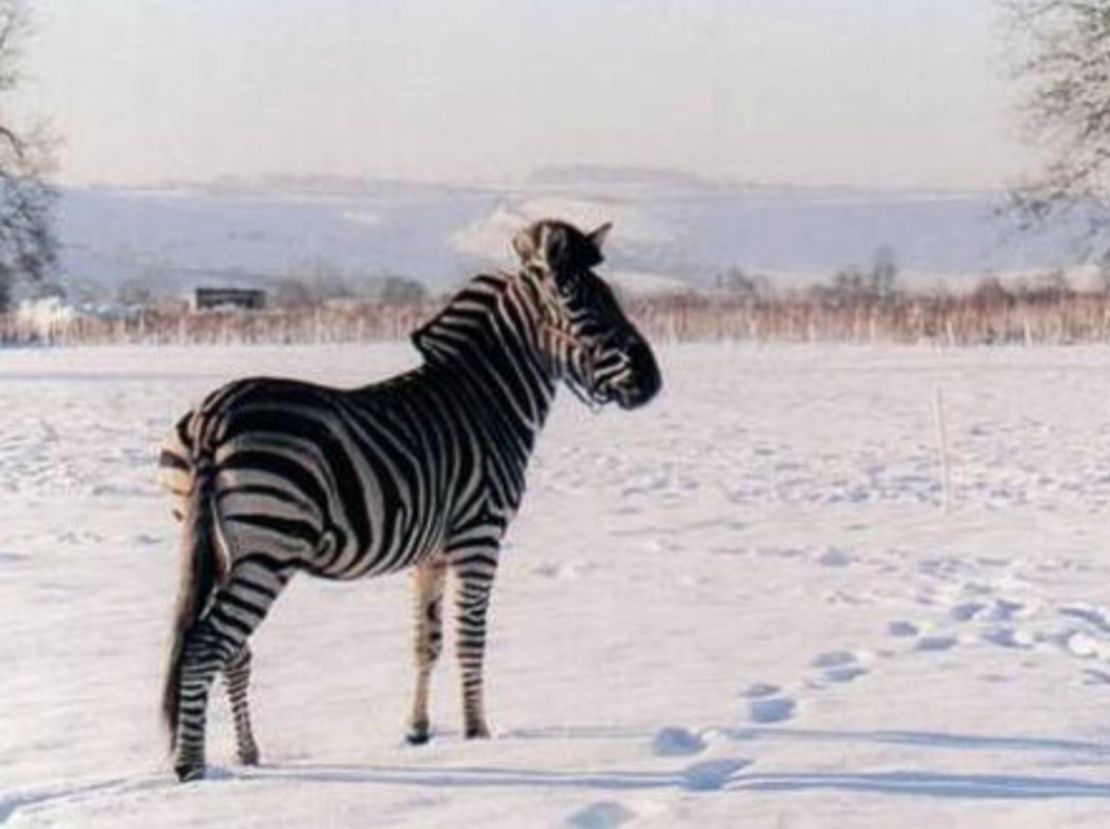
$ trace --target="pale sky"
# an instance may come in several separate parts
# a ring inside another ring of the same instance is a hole
[[[997,9],[993,0],[29,0],[38,27],[24,60],[31,79],[25,96],[63,139],[59,175],[64,182],[137,184],[273,174],[379,176],[458,182],[509,182],[540,166],[577,163],[666,167],[754,182],[892,187],[989,188],[1005,186],[1030,167],[1032,156],[1016,140]]]

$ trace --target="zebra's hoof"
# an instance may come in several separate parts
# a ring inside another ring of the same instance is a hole
[[[430,740],[431,736],[429,730],[418,730],[414,729],[409,731],[406,735],[405,740],[410,745],[417,746],[427,744]]]
[[[239,763],[244,766],[255,766],[259,764],[259,753],[257,748],[252,748],[248,750],[238,752]]]
[[[468,726],[465,731],[465,738],[469,740],[472,739],[486,739],[490,738],[490,731],[487,725],[483,723],[475,726]]]
[[[204,779],[205,775],[205,767],[202,765],[179,765],[174,768],[178,781],[184,783]]]

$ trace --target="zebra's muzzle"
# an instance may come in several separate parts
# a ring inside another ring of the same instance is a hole
[[[653,353],[648,345],[643,340],[638,340],[627,346],[626,352],[629,362],[628,370],[621,379],[613,384],[613,395],[621,409],[634,409],[644,405],[654,398],[662,388],[662,377]]]

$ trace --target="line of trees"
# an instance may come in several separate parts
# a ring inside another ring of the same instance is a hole
[[[1110,343],[1110,292],[1100,287],[1082,291],[1068,284],[1061,274],[1048,274],[1030,281],[1009,283],[987,276],[970,291],[955,293],[939,291],[915,292],[893,289],[884,280],[856,279],[851,270],[824,285],[800,290],[697,294],[623,298],[625,308],[645,333],[655,342],[722,341],[783,342],[931,343],[941,345]],[[367,300],[251,311],[210,311],[195,313],[182,305],[145,307],[112,318],[72,315],[35,320],[0,314],[0,342],[43,342],[66,344],[145,343],[149,344],[370,342],[402,340],[442,306],[442,299],[395,301]],[[739,278],[732,283],[743,288],[747,283]]]
[[[1012,276],[1005,279],[993,274],[985,274],[976,281],[951,289],[943,282],[927,285],[910,286],[902,284],[893,250],[888,245],[878,248],[871,266],[850,265],[839,270],[827,281],[799,288],[777,286],[771,278],[736,267],[724,270],[713,279],[716,295],[729,301],[755,304],[810,303],[828,308],[850,308],[862,306],[892,307],[902,304],[946,297],[962,298],[981,304],[1010,305],[1052,305],[1080,295],[1095,294],[1110,296],[1110,268],[1102,268],[1087,287],[1072,284],[1064,269],[1051,269],[1032,275]]]
[[[20,124],[0,116],[0,311],[6,310],[11,304],[17,284],[22,280],[32,283],[45,281],[56,264],[58,246],[51,218],[51,210],[57,194],[45,178],[52,168],[54,143],[45,124]],[[13,110],[7,103],[24,80],[21,65],[24,44],[30,29],[30,19],[23,0],[0,0],[0,113],[8,114]]]
[[[1080,228],[1074,240],[1078,252],[1088,261],[1100,264],[1106,270],[1110,263],[1110,0],[998,0],[1005,11],[1011,38],[1011,71],[1020,95],[1019,115],[1030,143],[1043,152],[1043,165],[1012,189],[1008,214],[1022,231],[1035,231],[1053,225]]]

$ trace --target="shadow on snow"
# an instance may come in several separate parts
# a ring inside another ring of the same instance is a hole
[[[1110,783],[1069,777],[903,770],[876,772],[760,772],[752,768],[753,760],[739,757],[696,760],[675,771],[606,770],[596,771],[541,770],[522,768],[278,764],[249,768],[211,768],[207,781],[178,787],[168,773],[0,793],[0,824],[5,823],[18,812],[161,789],[167,796],[199,785],[215,789],[229,781],[263,784],[270,781],[373,786],[414,786],[440,788],[571,788],[606,791],[669,790],[696,792],[803,792],[819,790],[966,799],[1042,799],[1075,798],[1110,799]],[[740,745],[765,741],[815,743],[860,742],[965,751],[1045,752],[1090,758],[1110,758],[1110,744],[1054,738],[966,735],[913,731],[830,731],[784,728],[749,728],[745,729],[715,729],[711,732]],[[572,727],[568,728],[514,730],[499,736],[498,741],[626,740],[649,746],[655,732],[628,728]]]
[[[448,787],[500,787],[579,788],[614,791],[652,789],[674,789],[690,791],[793,791],[836,790],[879,794],[988,799],[1110,798],[1110,783],[1066,777],[903,770],[859,773],[757,772],[748,758],[734,757],[696,761],[676,771],[554,771],[489,767],[345,766],[274,765],[235,774],[242,779],[281,779],[335,783]],[[1050,752],[1110,759],[1110,744],[1053,738],[980,736],[914,731],[828,731],[782,728],[716,729],[719,734],[740,744],[763,741],[828,742],[865,742],[964,751]],[[498,740],[596,740],[619,739],[650,743],[654,733],[638,729],[572,727],[555,729],[524,729],[507,732]]]

